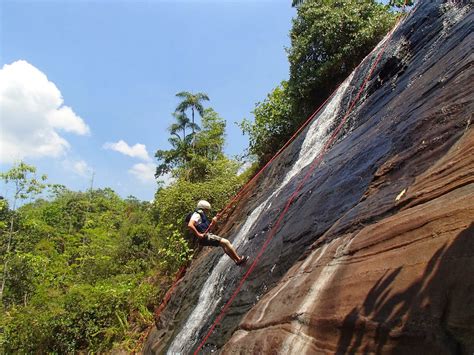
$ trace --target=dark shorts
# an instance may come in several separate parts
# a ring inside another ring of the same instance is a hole
[[[216,247],[220,246],[220,242],[222,239],[222,238],[218,236],[211,233],[207,233],[204,238],[199,240],[199,243],[203,246],[212,246]]]

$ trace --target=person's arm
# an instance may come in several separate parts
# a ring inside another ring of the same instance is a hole
[[[217,216],[213,218],[212,217],[211,223],[209,227],[209,231],[210,230],[217,224]]]
[[[200,239],[202,239],[204,238],[204,234],[199,232],[196,228],[195,223],[196,225],[196,221],[195,221],[191,219],[188,224],[188,228],[194,233],[194,235]]]

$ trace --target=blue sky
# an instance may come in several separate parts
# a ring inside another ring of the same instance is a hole
[[[140,1],[16,1],[0,0],[0,65],[1,171],[7,170],[14,159],[20,158],[37,167],[39,172],[47,174],[50,182],[61,183],[74,190],[83,190],[89,187],[93,170],[95,187],[110,187],[124,197],[131,194],[143,200],[151,200],[157,187],[148,174],[154,163],[153,154],[158,149],[167,149],[168,127],[172,121],[172,114],[178,102],[174,95],[179,91],[206,92],[212,100],[208,103],[228,122],[226,152],[230,155],[241,154],[247,146],[247,140],[233,122],[252,117],[251,112],[256,102],[261,101],[282,80],[288,78],[288,65],[285,47],[289,46],[289,32],[294,11],[290,0]],[[10,192],[2,185],[2,196]]]

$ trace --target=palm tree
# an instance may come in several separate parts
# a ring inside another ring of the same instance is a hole
[[[195,121],[194,117],[195,109],[201,117],[204,113],[204,108],[201,101],[209,101],[208,95],[204,93],[199,93],[193,94],[189,92],[183,91],[176,94],[176,96],[183,99],[181,103],[180,102],[175,111],[184,113],[188,109],[190,108],[192,113],[192,125],[189,126],[192,128],[192,132],[193,138],[195,133]],[[193,139],[193,146],[194,144],[194,137]]]
[[[175,118],[177,122],[172,124],[168,129],[171,134],[176,136],[179,140],[185,141],[187,136],[186,133],[186,128],[190,128],[194,131],[199,131],[200,127],[196,124],[195,123],[191,123],[189,119],[185,113],[183,112],[176,112],[172,114]],[[182,130],[182,137],[177,133]]]
[[[188,148],[193,137],[192,135],[186,133],[186,129],[190,127],[193,131],[200,131],[200,127],[195,123],[191,123],[187,115],[183,112],[176,112],[172,114],[175,118],[177,122],[172,124],[168,129],[171,135],[173,136],[169,138],[170,144],[174,147],[177,153],[177,156],[180,156],[184,165],[188,159]],[[178,132],[182,132],[182,138],[180,135]]]

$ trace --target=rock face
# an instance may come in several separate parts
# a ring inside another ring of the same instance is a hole
[[[474,349],[474,132],[472,128],[473,96],[473,11],[470,2],[423,1],[418,4],[395,31],[342,131],[313,171],[308,170],[346,113],[383,44],[378,47],[341,86],[332,100],[295,142],[279,156],[240,201],[219,233],[234,242],[240,253],[250,255],[250,263],[242,268],[234,266],[220,249],[207,248],[194,260],[148,338],[144,353],[191,353],[198,349],[246,272],[251,269],[241,289],[200,351],[228,353],[459,353],[472,354]],[[298,192],[263,254],[259,253],[294,191]]]

